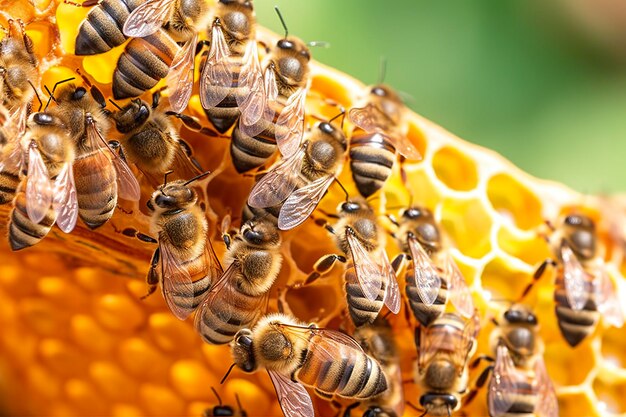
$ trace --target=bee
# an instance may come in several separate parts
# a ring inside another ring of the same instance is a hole
[[[407,138],[406,108],[398,94],[389,87],[384,85],[376,85],[369,88],[367,97],[361,107],[352,108],[349,112],[349,119],[355,126],[350,138],[350,164],[354,181],[361,195],[366,198],[378,191],[384,184],[391,174],[393,165],[396,159],[396,153],[400,153],[404,157],[411,160],[421,160],[421,155],[414,145]]]
[[[55,222],[63,232],[68,233],[72,231],[76,223],[78,215],[78,204],[72,166],[75,154],[75,148],[67,132],[67,127],[57,118],[49,114],[37,112],[33,114],[28,124],[28,129],[22,141],[25,147],[27,172],[20,183],[15,196],[9,222],[9,244],[14,251],[33,246],[46,236]]]
[[[327,227],[335,236],[337,246],[345,256],[334,254],[324,256],[317,261],[313,271],[304,283],[310,283],[332,269],[336,261],[345,262],[349,259],[344,277],[348,308],[352,320],[357,327],[374,322],[384,304],[392,313],[397,314],[400,309],[400,293],[395,271],[390,262],[384,249],[385,233],[379,224],[375,213],[361,197],[341,204],[339,208],[338,222],[332,227]]]
[[[406,294],[411,308],[416,318],[422,326],[427,326],[444,312],[448,299],[452,302],[459,313],[465,317],[471,317],[474,311],[474,307],[470,291],[463,276],[446,246],[443,234],[431,211],[422,207],[414,206],[402,211],[400,221],[391,220],[399,227],[394,235],[398,245],[405,254],[410,254],[412,262],[407,274],[406,285]]]
[[[178,131],[166,113],[159,109],[160,93],[156,91],[153,96],[152,106],[140,99],[135,99],[112,115],[116,128],[122,135],[120,141],[125,155],[128,161],[134,163],[141,172],[154,184],[158,177],[159,185],[164,173],[171,169],[181,178],[190,178],[200,174],[199,170],[190,159],[183,147]]]
[[[285,29],[285,37],[277,42],[276,46],[271,50],[264,65],[264,90],[266,102],[265,110],[256,123],[248,123],[245,117],[240,118],[232,134],[231,155],[236,170],[240,173],[246,172],[264,165],[275,152],[277,146],[284,158],[292,156],[300,147],[304,129],[305,100],[309,85],[310,75],[309,62],[311,58],[307,44],[295,37],[288,37],[288,31],[280,12],[276,9]]]
[[[79,216],[89,228],[94,229],[102,225],[111,217],[116,206],[118,196],[130,200],[139,200],[140,190],[137,180],[127,164],[109,146],[103,135],[108,131],[110,123],[103,109],[105,104],[103,96],[96,87],[91,87],[90,94],[84,87],[71,84],[63,84],[55,98],[53,89],[51,96],[57,104],[46,112],[59,118],[68,129],[69,134],[76,147],[76,153],[73,166],[79,207]]]
[[[351,416],[351,410],[359,406],[368,407],[362,417],[399,417],[403,415],[405,406],[403,388],[403,382],[398,351],[391,328],[385,319],[379,318],[373,325],[363,326],[356,329],[353,336],[362,347],[365,353],[371,356],[381,365],[389,385],[388,389],[377,396],[363,403],[356,403],[347,407],[342,417]]]
[[[80,24],[78,33],[75,43],[75,54],[80,56],[102,54],[122,44],[126,41],[127,37],[123,32],[123,26],[132,12],[143,3],[143,0],[87,0],[81,4],[65,0],[65,3],[74,5],[80,7],[88,7],[95,6],[88,12],[86,17]]]
[[[575,213],[566,215],[562,220],[559,227],[553,230],[549,240],[556,260],[547,258],[534,273],[533,281],[525,290],[523,296],[527,294],[533,285],[544,273],[548,265],[556,266],[556,285],[554,295],[556,316],[561,333],[570,346],[575,347],[594,331],[601,315],[612,326],[619,327],[623,326],[624,316],[616,291],[607,273],[604,262],[598,251],[598,238],[593,220],[586,215]]]
[[[332,126],[331,122],[322,122],[317,125],[308,136],[298,152],[288,158],[283,159],[258,181],[252,190],[248,199],[248,205],[253,208],[273,208],[274,212],[278,211],[277,221],[278,227],[282,230],[289,230],[296,227],[306,220],[316,207],[342,169],[347,147],[347,141],[342,131]]]
[[[458,315],[454,313],[444,313],[428,326],[422,326],[416,329],[416,345],[418,349],[418,358],[416,370],[416,381],[421,389],[420,404],[424,409],[426,414],[434,416],[449,416],[455,411],[461,408],[461,400],[468,392],[468,362],[475,352],[477,347],[476,338],[478,332],[477,317],[465,321]]]
[[[253,330],[243,329],[237,333],[231,347],[234,364],[245,372],[253,372],[260,368],[265,368],[268,372],[276,390],[279,402],[286,417],[304,416],[313,417],[314,413],[311,399],[304,386],[313,387],[317,394],[325,398],[336,396],[351,399],[364,400],[377,396],[386,390],[388,386],[383,370],[376,360],[366,354],[354,339],[337,331],[317,328],[313,325],[307,326],[293,318],[282,314],[274,314],[265,317],[259,321]]]
[[[536,415],[544,417],[558,417],[558,403],[554,387],[547,372],[543,358],[543,343],[538,333],[538,323],[537,318],[529,308],[521,304],[517,304],[508,309],[504,314],[502,323],[498,323],[490,338],[492,351],[495,355],[495,364],[484,369],[476,388],[480,388],[489,372],[493,372],[489,382],[488,399],[489,413],[491,417],[513,417],[521,415]]]
[[[213,287],[198,309],[195,319],[195,328],[206,342],[212,344],[228,344],[240,329],[250,327],[256,322],[268,301],[270,290],[280,271],[282,256],[280,252],[281,236],[274,224],[264,219],[252,219],[242,225],[239,233],[233,238],[226,257],[229,266]]]
[[[140,240],[159,244],[153,255],[150,268],[147,276],[148,292],[143,298],[147,297],[156,291],[157,286],[160,282],[163,295],[168,307],[177,318],[184,320],[194,311],[206,296],[212,285],[222,273],[222,268],[208,237],[208,225],[204,212],[197,203],[198,199],[197,193],[189,185],[208,173],[204,173],[187,181],[177,180],[168,183],[166,175],[164,184],[155,191],[147,204],[151,214],[150,231],[157,239],[140,233],[136,235]]]

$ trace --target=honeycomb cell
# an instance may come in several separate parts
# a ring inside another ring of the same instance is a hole
[[[559,399],[559,417],[579,417],[583,416],[588,417],[608,417],[603,414],[595,407],[594,400],[587,395],[583,390],[582,392],[565,395]]]
[[[242,408],[251,416],[258,416],[271,415],[269,412],[272,402],[269,394],[258,385],[244,379],[233,378],[227,381],[227,382],[221,391],[222,395],[222,399],[226,404],[230,404],[233,408],[237,409],[237,404],[235,395],[239,396]]]
[[[443,206],[441,212],[441,223],[451,240],[453,245],[459,249],[465,255],[474,258],[480,258],[488,254],[492,250],[491,241],[491,230],[493,222],[486,209],[482,200],[478,199],[456,199],[446,198],[443,202]]]
[[[88,372],[91,379],[101,392],[108,400],[117,401],[126,401],[131,402],[136,398],[137,392],[137,386],[136,382],[120,369],[118,365],[112,362],[106,361],[95,361],[89,367]]]
[[[75,347],[59,339],[48,338],[42,340],[39,345],[38,352],[42,363],[50,370],[56,374],[68,377],[84,373],[87,367],[88,360],[86,356]]]
[[[315,262],[324,255],[331,254],[339,252],[334,242],[334,237],[322,229],[315,226],[311,226],[303,228],[302,232],[299,232],[297,237],[289,242],[291,258],[295,263],[296,267],[303,273],[307,275],[312,272]],[[312,245],[310,242],[315,242],[318,244]]]
[[[143,384],[140,389],[139,397],[144,410],[151,416],[178,416],[183,415],[185,407],[184,402],[174,391],[164,386],[152,384]]]
[[[186,400],[197,400],[206,398],[208,395],[208,387],[218,385],[220,381],[218,376],[207,371],[202,362],[194,360],[179,360],[173,364],[170,370],[170,378],[172,385],[179,394]]]
[[[341,86],[337,81],[323,74],[317,74],[312,77],[311,84],[311,89],[319,93],[320,101],[329,100],[329,103],[335,103],[346,106],[351,103],[351,98],[347,93],[348,91]],[[331,106],[337,109],[333,112],[336,114],[339,113],[337,106]],[[319,104],[324,104],[323,102]]]
[[[410,142],[414,145],[420,154],[424,158],[427,148],[427,142],[426,137],[423,130],[419,127],[417,123],[411,122],[408,125],[409,128],[407,133],[407,137]],[[412,161],[413,163],[416,161]]]
[[[179,351],[195,346],[197,340],[197,336],[189,325],[179,320],[169,312],[157,313],[150,316],[149,321],[149,326],[151,334],[157,346],[165,351]]]
[[[623,380],[619,381],[609,381],[605,382],[600,378],[595,378],[592,388],[598,401],[598,409],[604,413],[609,414],[621,414],[626,413],[626,404],[622,401],[626,394],[626,381]]]
[[[544,356],[550,360],[546,363],[549,374],[557,387],[576,386],[580,385],[587,380],[589,374],[597,365],[594,352],[590,343],[586,341],[574,349],[570,348],[564,343],[547,343]]]
[[[125,340],[119,344],[116,350],[116,359],[127,373],[137,378],[152,380],[165,380],[168,376],[168,372],[171,360],[156,348],[152,342],[139,337],[134,337]]]
[[[434,155],[432,161],[432,166],[437,177],[444,185],[453,190],[458,191],[470,191],[476,188],[478,184],[478,175],[476,166],[474,161],[454,147],[446,146],[438,150]]]
[[[501,300],[507,300],[514,301],[519,299],[527,285],[532,281],[532,277],[526,271],[522,271],[513,267],[507,260],[497,257],[485,265],[481,279],[482,289],[490,293],[492,299]]]
[[[60,309],[52,302],[47,300],[36,298],[25,298],[19,304],[19,313],[24,322],[34,331],[43,336],[56,335],[62,335],[67,334],[67,323],[69,319],[68,314]]]
[[[529,188],[510,175],[502,173],[494,176],[489,179],[487,185],[487,196],[493,208],[497,212],[504,218],[505,222],[511,221],[517,227],[524,230],[529,230],[537,227],[543,223],[542,212],[542,205],[538,197],[529,190]]]
[[[100,324],[109,329],[126,333],[131,333],[144,325],[146,320],[146,316],[142,308],[135,302],[125,295],[119,294],[107,294],[97,300],[94,304],[94,312]]]
[[[336,294],[335,287],[327,285],[311,285],[300,288],[288,290],[286,294],[286,300],[289,307],[295,316],[306,322],[317,322],[320,318],[327,317],[330,313],[335,311],[340,303],[344,302],[344,300],[339,300]]]
[[[45,298],[56,304],[54,308],[58,308],[70,310],[75,310],[83,308],[89,301],[85,292],[75,285],[68,279],[54,276],[55,277],[44,277],[39,280],[37,287],[40,294]]]
[[[546,259],[552,256],[550,249],[544,238],[534,233],[519,233],[506,227],[500,227],[497,236],[497,241],[499,249],[527,264],[531,266],[538,265]]]
[[[117,343],[117,338],[112,334],[105,331],[91,316],[80,314],[71,318],[70,325],[71,338],[77,345],[84,349],[94,352],[101,353],[109,353]]]
[[[624,330],[612,327],[610,327],[601,335],[601,352],[603,360],[606,362],[607,366],[610,366],[622,369],[626,369],[626,340],[624,337]]]
[[[38,364],[31,364],[31,366],[26,369],[25,380],[28,392],[33,393],[49,400],[52,400],[58,398],[61,392],[61,381],[56,375],[45,367]]]
[[[407,174],[407,180],[406,184],[396,186],[385,187],[385,193],[388,195],[397,195],[401,193],[403,196],[396,199],[402,201],[401,206],[407,205],[410,203],[427,207],[432,208],[442,201],[441,191],[433,181],[426,170],[421,165],[408,165],[405,167]]]
[[[100,395],[95,387],[90,383],[84,380],[78,379],[69,379],[64,385],[65,394],[69,401],[69,405],[73,407],[77,413],[85,415],[107,415],[107,405],[105,399]]]

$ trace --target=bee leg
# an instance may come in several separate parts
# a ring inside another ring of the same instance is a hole
[[[403,253],[401,253],[395,257],[391,264],[392,267],[397,275],[408,259],[407,255]]]
[[[196,46],[195,55],[198,55],[202,50],[204,46],[210,47],[210,41],[206,40],[200,40],[197,44]]]
[[[351,411],[359,406],[360,406],[360,402],[356,402],[346,407],[342,416],[343,417],[350,417],[351,415]]]
[[[470,369],[474,369],[478,367],[480,363],[484,360],[490,362],[494,362],[494,358],[491,357],[487,355],[480,355],[469,365]]]
[[[203,168],[199,162],[193,155],[193,151],[190,145],[182,139],[179,139],[179,145],[183,150],[190,161],[194,166],[196,168],[201,172],[205,172]]]
[[[135,236],[140,240],[147,243],[158,243],[158,241],[154,238],[150,236],[146,235],[142,233],[138,232]]]
[[[469,393],[463,405],[466,406],[475,398],[479,390],[484,386],[487,381],[490,374],[494,367],[493,365],[489,365],[489,366],[485,368],[478,378],[476,382],[474,387]]]
[[[70,5],[72,5],[78,7],[89,7],[94,6],[98,4],[100,0],[87,0],[82,3],[77,3],[69,0],[65,0],[64,3]]]
[[[552,265],[553,267],[557,267],[557,263],[552,259],[546,259],[538,268],[535,272],[533,276],[533,280],[530,282],[521,295],[520,300],[525,298],[530,291],[534,285],[543,275],[548,265]]]
[[[334,266],[337,261],[344,263],[346,262],[346,258],[344,256],[333,254],[329,254],[331,255],[326,255],[321,258],[315,263],[313,272],[311,272],[302,285],[308,285],[312,283],[323,275],[327,274]]]
[[[157,248],[154,253],[152,259],[150,269],[146,278],[146,282],[148,286],[148,292],[143,296],[139,299],[144,299],[148,297],[155,292],[159,281],[159,276],[157,268],[159,262],[160,254],[160,250],[161,249]]]
[[[188,129],[213,138],[220,138],[229,139],[229,137],[222,135],[215,131],[207,127],[203,126],[198,122],[196,118],[184,114],[178,113],[171,111],[167,111],[165,114],[168,116],[173,116],[181,120],[182,122]]]

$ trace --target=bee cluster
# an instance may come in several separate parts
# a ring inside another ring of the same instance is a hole
[[[420,153],[407,136],[406,110],[398,94],[384,84],[367,88],[360,103],[346,110],[335,103],[336,116],[328,119],[306,114],[311,82],[309,44],[286,34],[273,45],[257,39],[252,0],[220,0],[210,8],[204,0],[89,0],[76,6],[93,6],[77,32],[75,56],[100,54],[126,43],[114,69],[110,104],[87,75],[58,80],[41,92],[37,56],[22,23],[12,19],[0,46],[2,110],[0,114],[0,204],[12,204],[8,230],[9,245],[17,251],[40,243],[56,223],[61,232],[72,233],[79,219],[90,229],[97,229],[112,217],[119,201],[146,201],[151,229],[132,233],[133,238],[156,245],[147,274],[147,297],[159,287],[171,312],[182,321],[195,314],[194,327],[205,343],[230,346],[235,365],[245,373],[267,369],[285,416],[315,416],[313,402],[305,386],[335,406],[338,415],[348,416],[360,409],[363,417],[404,415],[407,403],[422,415],[449,416],[471,401],[486,383],[489,415],[559,415],[556,394],[545,367],[536,314],[520,302],[551,264],[557,271],[554,299],[559,328],[568,344],[575,346],[592,333],[601,318],[619,328],[624,315],[598,249],[594,221],[580,213],[566,214],[547,236],[554,256],[539,266],[533,281],[496,323],[491,339],[492,356],[475,358],[482,318],[435,213],[412,201],[395,216],[380,216],[370,204],[404,160],[420,160]],[[341,321],[325,328],[299,320],[277,294],[276,283],[283,265],[282,234],[307,222],[326,228],[334,239],[337,252],[320,257],[305,281],[287,281],[288,290],[314,286],[339,264],[343,264],[346,314]],[[177,123],[212,140],[230,139],[231,164],[239,175],[254,176],[256,182],[243,205],[240,226],[231,231],[231,215],[224,215],[221,232],[227,252],[222,261],[214,249],[206,213],[205,171],[181,136]],[[404,381],[391,320],[405,305],[404,320],[415,328],[416,361],[413,381]],[[317,208],[334,182],[347,195],[334,214]],[[197,91],[208,125],[189,114],[187,106]],[[358,196],[352,196],[338,180],[344,166],[349,167]],[[391,261],[386,252],[386,235],[394,236],[400,254]],[[419,385],[418,405],[403,397],[405,384]],[[470,372],[484,360],[491,362],[471,384]],[[220,405],[206,415],[234,415],[232,408]],[[151,104],[139,98],[151,93]],[[194,67],[201,54],[199,71]]]

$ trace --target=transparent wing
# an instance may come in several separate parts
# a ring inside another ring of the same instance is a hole
[[[76,190],[72,166],[70,163],[66,163],[57,176],[54,183],[54,195],[52,204],[56,214],[56,224],[63,232],[68,233],[72,231],[76,224],[78,216],[78,206]]]
[[[32,145],[29,148],[29,154],[26,193],[26,209],[29,219],[35,223],[40,223],[45,216],[52,202],[52,186],[48,175],[48,171],[40,153],[36,146]]]
[[[373,301],[377,299],[382,285],[381,272],[380,267],[373,258],[371,253],[368,253],[349,227],[346,231],[346,238],[349,245],[353,263],[355,268],[356,274],[360,287],[367,299]]]
[[[573,252],[568,245],[563,244],[561,248],[561,255],[563,262],[563,269],[564,283],[567,299],[569,304],[572,309],[577,310],[583,309],[587,301],[589,293],[586,290],[587,275],[581,264]]]
[[[454,306],[462,316],[470,318],[474,313],[474,306],[470,290],[458,266],[449,252],[446,252],[445,257],[445,269],[448,282],[448,291],[450,295],[450,299]]]
[[[193,281],[188,271],[183,267],[182,262],[173,252],[169,244],[160,244],[159,245],[160,250],[162,273],[162,290],[164,298],[171,312],[180,320],[185,320],[193,311],[193,309],[182,306],[176,303],[177,298],[193,299],[194,295]]]
[[[494,417],[498,417],[507,413],[513,404],[519,390],[518,386],[527,384],[526,378],[522,376],[516,368],[508,351],[505,345],[499,345],[497,349],[495,362],[492,376],[489,383],[488,394],[488,404],[490,415]]]
[[[624,312],[619,301],[618,290],[614,285],[606,270],[604,263],[600,263],[596,269],[595,280],[594,279],[598,309],[601,313],[605,321],[611,325],[619,328],[623,326],[624,322]]]
[[[238,105],[240,109],[242,122],[247,125],[255,125],[263,115],[266,104],[265,91],[261,67],[258,58],[257,44],[255,40],[248,42],[244,55],[241,69],[238,81],[238,87],[243,91],[247,91],[247,94],[239,94],[236,96]]]
[[[412,142],[410,141],[408,137],[404,135],[400,132],[395,131],[386,133],[385,135],[393,145],[398,153],[399,153],[409,160],[420,160],[424,157],[422,155]]]
[[[283,159],[274,166],[256,183],[251,192],[248,199],[248,203],[251,207],[258,208],[262,208],[273,207],[279,204],[289,197],[297,185],[297,178],[301,171],[305,151],[302,147],[300,151],[288,158]]]
[[[274,110],[268,106],[267,100],[263,115],[256,123],[248,125],[241,118],[239,121],[239,128],[241,132],[253,138],[269,128],[271,128],[271,124],[273,123],[275,114]]]
[[[191,41],[186,42],[178,51],[173,60],[166,79],[166,83],[170,92],[169,99],[170,106],[173,111],[180,114],[186,108],[192,93],[193,88],[195,64],[195,48],[197,43],[198,35],[196,34]]]
[[[123,32],[126,37],[146,37],[156,32],[168,20],[172,6],[175,4],[176,0],[148,0],[132,11],[123,26]]]
[[[268,373],[276,391],[278,400],[285,417],[316,417],[310,396],[302,384],[293,381],[289,378],[277,372],[268,370]]]
[[[539,356],[536,361],[535,366],[535,375],[538,391],[538,402],[535,408],[535,414],[541,417],[559,417],[559,410],[556,392],[553,384],[548,374],[543,358]]]
[[[394,270],[384,249],[382,252],[382,261],[381,268],[383,277],[386,277],[386,287],[384,299],[384,303],[393,314],[397,314],[400,310],[401,302],[401,298],[398,281]]]
[[[2,125],[6,130],[14,136],[16,142],[23,136],[26,131],[27,119],[28,118],[29,106],[30,103],[25,103],[21,105],[14,108],[10,109],[9,114],[9,119]]]
[[[303,187],[295,191],[287,198],[280,211],[278,219],[278,227],[282,230],[290,230],[296,227],[305,221],[315,209],[330,186],[334,179],[334,175],[322,177]]]
[[[220,25],[213,25],[212,31],[211,44],[208,55],[205,61],[200,80],[200,97],[203,108],[208,109],[217,106],[228,94],[234,82],[234,78],[228,62],[228,57],[230,53]]]
[[[318,329],[316,328],[312,331],[322,337],[352,348],[357,350],[363,352],[363,347],[351,336],[337,330],[329,329]],[[329,355],[332,360],[333,356],[336,360],[336,355],[330,353]]]
[[[264,76],[264,86],[266,99],[269,101],[276,101],[278,94],[278,88],[276,80],[276,75],[273,66],[269,66],[265,71]]]
[[[419,295],[423,303],[429,306],[434,303],[441,287],[441,279],[430,257],[415,238],[408,238],[408,245],[413,264],[415,284]]]
[[[289,97],[285,106],[278,117],[276,124],[278,128],[276,130],[276,139],[277,145],[282,155],[287,157],[295,153],[300,146],[304,130],[305,99],[306,101],[307,88],[300,88]]]

